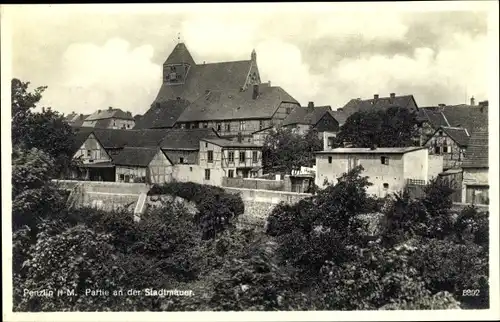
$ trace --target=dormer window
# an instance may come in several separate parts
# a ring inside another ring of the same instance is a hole
[[[177,81],[177,73],[175,72],[171,72],[168,77],[168,80],[172,82],[173,80],[173,82]]]

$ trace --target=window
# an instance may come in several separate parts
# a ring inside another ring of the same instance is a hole
[[[180,126],[181,129],[185,129],[186,128],[186,124],[182,123]]]
[[[243,150],[241,153],[240,151],[239,158],[239,162],[241,163],[245,163],[245,153]]]
[[[208,147],[208,142],[205,142],[205,147]]]
[[[483,185],[485,186],[475,185],[467,185],[466,188],[466,201],[467,203],[476,204],[489,204],[489,196],[488,194],[489,190],[489,186]]]
[[[218,129],[216,130],[220,132],[221,131],[221,127],[222,127],[221,123],[217,123],[216,128]]]
[[[228,170],[228,176],[229,178],[233,178],[234,176],[234,170]]]
[[[264,123],[261,119],[259,122],[259,129],[262,130],[264,126]]]
[[[240,121],[240,123],[239,130],[241,131],[245,131],[245,121]]]
[[[124,181],[126,182],[130,182],[130,176],[129,175],[125,175]]]
[[[180,164],[184,163],[184,158],[182,157],[179,158],[179,162]]]
[[[126,127],[129,128],[130,128],[130,124],[127,124]]]
[[[92,150],[87,150],[87,156],[90,157],[91,157],[92,153],[91,154]]]
[[[439,131],[439,136],[443,136],[443,131],[441,131],[443,130]]]
[[[208,163],[213,163],[213,151],[207,151],[207,155]]]
[[[190,167],[190,172],[194,171],[193,170],[193,167]]]
[[[231,127],[230,123],[227,123],[225,126],[226,131],[229,132],[231,131]]]
[[[334,142],[334,138],[332,137],[328,137],[327,141],[327,145],[329,148],[333,148]]]
[[[384,189],[388,189],[389,188],[389,184],[388,183],[384,183],[383,186]]]
[[[329,156],[328,159],[328,163],[331,164],[332,162],[332,156]]]
[[[444,153],[448,153],[448,146],[446,145],[445,144],[442,148],[442,152]]]
[[[290,114],[291,112],[291,108],[289,107],[287,108],[286,109],[286,114]]]
[[[205,169],[205,180],[210,180],[210,169]]]
[[[258,161],[258,153],[257,151],[253,151],[252,154],[252,161],[253,163],[257,163]]]
[[[203,128],[208,128],[208,123],[206,122],[204,123],[203,124]]]
[[[388,165],[389,163],[389,158],[385,156],[381,156],[381,164]]]
[[[435,146],[434,149],[434,153],[436,154],[440,154],[440,147],[439,146]]]
[[[125,178],[124,174],[120,174],[119,177],[119,181],[122,182],[123,182]]]
[[[235,152],[231,151],[229,152],[228,153],[228,162],[233,163],[234,161],[234,153]]]

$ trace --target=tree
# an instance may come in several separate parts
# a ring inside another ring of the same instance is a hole
[[[21,146],[26,149],[36,148],[43,151],[52,157],[56,161],[53,168],[54,174],[58,174],[69,167],[74,145],[74,132],[70,125],[65,121],[63,116],[49,108],[43,108],[41,112],[35,112],[31,109],[35,108],[41,99],[44,91],[47,87],[38,87],[32,92],[28,92],[29,82],[23,82],[17,79],[13,79],[11,84],[12,104],[12,141],[14,146]]]
[[[270,132],[264,141],[263,152],[263,167],[265,172],[274,172],[290,174],[293,170],[300,169],[301,165],[310,167],[314,165],[315,161],[315,151],[322,150],[323,145],[322,141],[319,137],[317,131],[313,129],[304,135],[298,134],[287,128],[279,128]]]
[[[28,224],[32,229],[40,219],[57,215],[64,207],[64,198],[61,192],[59,192],[50,180],[54,162],[52,158],[44,152],[35,148],[25,151],[14,146],[12,157],[12,218],[13,230]]]
[[[374,145],[381,147],[397,147],[414,146],[418,137],[418,123],[416,114],[405,108],[395,107],[391,107],[386,110],[373,110],[353,113],[341,128],[337,138],[341,142],[352,145],[352,147],[364,148],[368,148]]]

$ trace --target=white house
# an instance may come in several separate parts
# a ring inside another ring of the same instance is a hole
[[[424,184],[439,174],[443,169],[443,161],[442,156],[434,156],[430,157],[428,151],[425,147],[405,147],[401,148],[340,148],[321,151],[316,153],[316,184],[321,188],[325,187],[327,183],[335,184],[338,178],[360,164],[364,169],[363,176],[368,176],[370,181],[373,185],[367,188],[367,193],[382,197],[390,193],[402,191],[406,184],[410,182],[416,182]]]

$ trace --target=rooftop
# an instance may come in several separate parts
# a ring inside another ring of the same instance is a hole
[[[314,106],[312,107],[298,107],[294,109],[291,113],[283,122],[283,126],[298,124],[316,125],[320,120],[326,113],[331,113],[331,106]]]
[[[185,100],[181,99],[173,99],[163,102],[159,102],[152,105],[151,107],[143,116],[136,120],[136,125],[135,123],[134,129],[142,129],[165,128],[172,128],[176,122],[179,117],[189,104],[189,102]]]
[[[152,148],[130,147],[125,147],[116,155],[112,157],[114,165],[135,166],[139,166],[144,167],[148,166],[156,154],[161,150],[158,148]]]
[[[468,146],[466,150],[464,160],[462,164],[462,168],[489,168],[489,156],[488,131],[480,130],[472,132],[470,137]]]
[[[89,121],[90,121],[106,119],[113,118],[129,120],[134,120],[130,112],[125,112],[120,109],[116,109],[110,107],[110,108],[103,110],[99,110],[95,112],[89,116],[84,120]]]
[[[426,149],[426,147],[383,147],[374,149],[366,148],[338,148],[330,150],[326,150],[315,152],[318,154],[403,154],[423,149]]]

